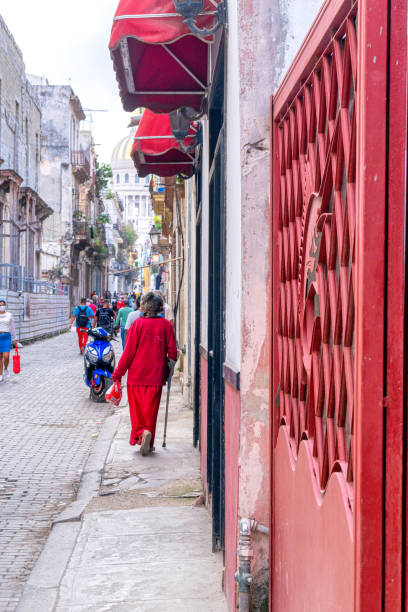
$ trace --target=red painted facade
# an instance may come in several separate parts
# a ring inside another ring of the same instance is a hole
[[[240,393],[226,382],[225,387],[225,498],[225,590],[230,611],[233,612],[236,608],[236,583],[234,577],[237,566],[237,554],[236,556],[238,525],[238,503],[239,469],[240,428],[241,414]]]
[[[200,372],[201,376],[200,395],[200,449],[201,473],[206,493],[207,493],[207,418],[207,405],[208,383],[208,363],[205,357],[201,354],[200,361]]]

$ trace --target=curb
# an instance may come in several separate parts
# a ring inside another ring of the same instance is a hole
[[[113,440],[118,428],[120,420],[120,414],[114,414],[105,420],[98,438],[90,453],[82,474],[76,500],[67,506],[52,523],[51,531],[28,579],[24,587],[15,612],[52,612],[55,608],[58,596],[59,586],[75,546],[81,526],[82,515],[87,505],[99,491],[101,475]]]

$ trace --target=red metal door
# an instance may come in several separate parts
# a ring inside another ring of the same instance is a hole
[[[403,408],[405,228],[406,56],[406,6],[401,2],[331,0],[325,3],[273,100],[272,231],[273,306],[272,451],[271,608],[275,611],[373,611],[402,609],[404,556],[404,463]],[[394,411],[391,419],[386,410],[392,397]]]

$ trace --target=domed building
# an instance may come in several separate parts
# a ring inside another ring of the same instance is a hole
[[[138,236],[136,243],[140,263],[143,258],[144,252],[149,245],[150,247],[149,234],[153,220],[153,215],[149,188],[150,176],[144,178],[140,178],[137,173],[130,155],[137,126],[132,126],[126,136],[120,140],[113,150],[111,164],[113,174],[112,179],[112,190],[117,193],[124,207],[123,220],[125,224],[132,224]],[[131,118],[133,123],[140,119],[141,115],[137,115]]]

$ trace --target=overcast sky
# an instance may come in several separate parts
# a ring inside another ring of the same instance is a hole
[[[93,113],[93,130],[95,142],[101,145],[97,147],[100,160],[109,162],[114,145],[126,134],[130,116],[123,111],[108,48],[108,44],[113,17],[119,0],[71,0],[67,2],[52,0],[0,0],[0,12],[23,54],[27,72],[46,77],[51,84],[70,84],[79,97],[84,108],[97,109],[107,109],[107,113]]]

